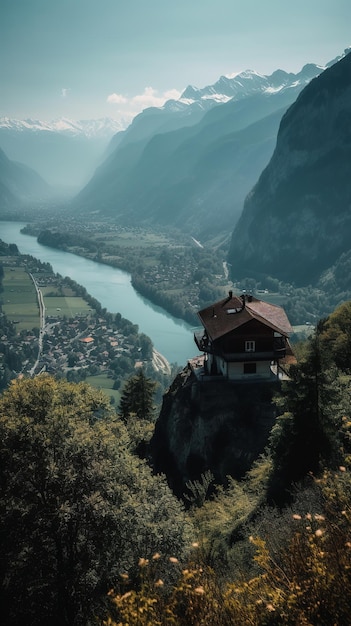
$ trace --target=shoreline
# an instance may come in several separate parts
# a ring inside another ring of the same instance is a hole
[[[169,363],[167,359],[159,352],[153,347],[152,354],[152,364],[154,368],[156,371],[160,371],[167,375],[171,374],[171,368]]]

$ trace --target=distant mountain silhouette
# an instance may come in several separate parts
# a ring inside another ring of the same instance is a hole
[[[11,208],[28,201],[45,200],[50,194],[50,187],[35,171],[21,163],[14,162],[8,159],[4,151],[0,149],[0,203],[2,209]]]
[[[231,231],[241,212],[244,198],[269,160],[273,152],[280,120],[284,112],[311,78],[321,72],[322,68],[315,65],[307,65],[296,75],[278,70],[268,77],[248,70],[231,79],[222,77],[216,84],[200,90],[188,86],[179,101],[170,101],[160,109],[147,109],[134,119],[128,130],[116,135],[111,142],[107,157],[84,189],[79,193],[74,202],[75,209],[84,213],[98,210],[103,214],[115,217],[126,222],[172,225],[205,239],[217,233]]]
[[[112,136],[121,126],[113,120],[88,120],[77,122],[73,122],[69,120],[59,120],[49,123],[36,120],[14,120],[6,118],[0,118],[0,145],[10,159],[21,162],[37,171],[50,185],[66,189],[74,194],[88,181],[105,155],[105,151]]]
[[[333,265],[346,268],[345,257],[350,251],[351,229],[351,53],[348,54],[309,83],[285,114],[281,122],[275,151],[268,165],[247,197],[242,215],[233,232],[229,257],[234,277],[269,275],[301,285],[307,285],[316,282],[325,271]]]

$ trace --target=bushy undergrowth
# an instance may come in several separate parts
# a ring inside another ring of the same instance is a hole
[[[225,579],[206,563],[201,544],[194,544],[191,561],[181,564],[174,558],[169,559],[169,567],[178,570],[177,582],[171,586],[165,585],[158,572],[159,554],[152,561],[140,560],[140,587],[129,586],[127,577],[123,579],[119,588],[110,592],[110,617],[104,622],[104,626],[164,626],[174,624],[178,626],[208,625],[225,626],[252,626],[295,625],[342,626],[350,623],[351,605],[351,519],[350,494],[351,482],[349,470],[342,466],[338,472],[325,472],[323,476],[298,489],[292,506],[282,511],[265,510],[253,525],[253,530],[262,532],[266,538],[255,534],[246,537],[248,550],[252,555],[249,567],[251,574],[238,571]],[[271,532],[267,532],[268,524],[273,522]]]

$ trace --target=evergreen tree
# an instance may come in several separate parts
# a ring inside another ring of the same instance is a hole
[[[271,497],[278,498],[295,483],[301,480],[310,473],[317,475],[325,465],[333,467],[339,461],[340,441],[342,392],[338,379],[338,372],[335,366],[330,366],[329,358],[320,348],[318,334],[310,340],[306,355],[295,365],[290,368],[290,381],[285,383],[279,404],[284,412],[277,420],[272,432],[270,440],[273,465],[273,472],[269,491]]]
[[[140,369],[138,373],[127,380],[122,390],[119,408],[122,417],[125,421],[131,413],[135,414],[141,419],[149,419],[153,416],[154,408],[153,402],[156,383],[145,376],[143,369]]]
[[[321,321],[319,325],[320,331],[320,338],[324,351],[329,353],[338,368],[348,373],[351,368],[351,302],[349,301],[342,304],[326,319]]]

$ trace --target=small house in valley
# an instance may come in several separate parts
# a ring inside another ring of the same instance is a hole
[[[294,360],[293,354],[289,341],[292,328],[285,312],[282,307],[268,303],[246,294],[235,296],[231,290],[228,297],[198,312],[203,329],[195,333],[195,342],[199,350],[204,353],[204,374],[208,376],[222,376],[227,379],[242,381],[255,379],[264,380],[271,380],[279,375],[279,368],[287,359]]]

